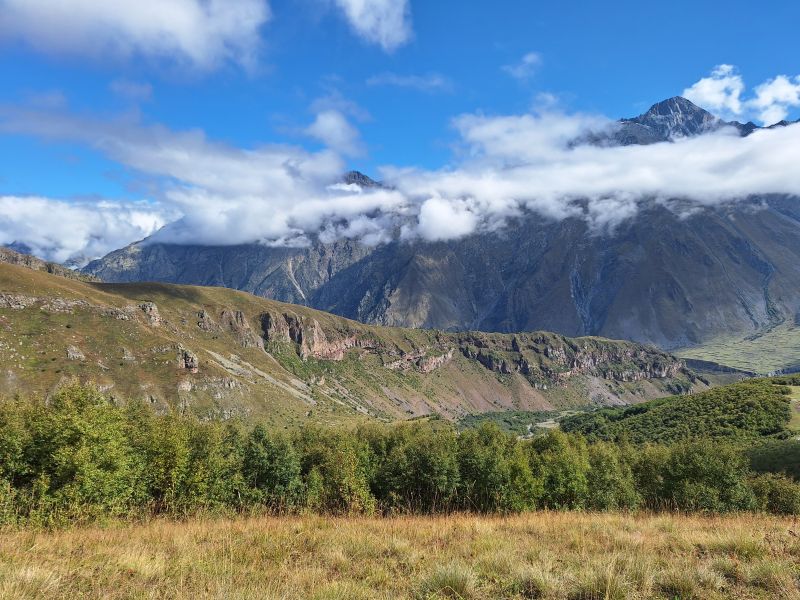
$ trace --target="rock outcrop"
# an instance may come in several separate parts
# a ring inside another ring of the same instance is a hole
[[[196,354],[184,348],[178,348],[178,368],[188,370],[192,373],[198,373],[199,367],[199,360]]]
[[[139,303],[139,308],[142,310],[149,325],[156,327],[161,326],[162,320],[157,305],[150,301]]]
[[[289,342],[296,345],[298,354],[304,359],[311,358],[338,361],[343,360],[347,351],[356,348],[371,350],[378,349],[375,341],[353,333],[345,332],[329,337],[316,319],[305,319],[291,313],[278,314],[264,313],[260,317],[264,339],[271,342]]]
[[[606,340],[587,338],[574,340],[550,333],[544,334],[519,334],[511,337],[488,334],[465,334],[460,337],[461,351],[465,357],[476,360],[486,368],[501,374],[521,373],[533,382],[540,383],[546,380],[561,385],[574,376],[588,375],[619,382],[632,382],[648,379],[668,379],[688,371],[684,362],[670,355],[651,348]]]
[[[73,345],[69,345],[66,350],[67,358],[73,361],[84,361],[86,358],[83,352],[77,347]]]
[[[222,310],[219,319],[220,327],[232,333],[243,348],[250,348],[254,347],[264,349],[264,344],[263,339],[251,328],[250,324],[244,314],[241,310],[226,309]]]

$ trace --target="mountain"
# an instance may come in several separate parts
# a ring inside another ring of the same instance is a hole
[[[333,421],[369,417],[390,420],[437,414],[452,420],[480,412],[507,410],[549,410],[593,404],[618,405],[706,387],[681,361],[657,349],[628,342],[593,338],[571,338],[544,332],[518,334],[456,333],[370,326],[308,308],[286,304],[227,289],[159,284],[105,284],[81,281],[14,264],[0,263],[0,396],[48,392],[70,378],[93,381],[120,400],[143,399],[159,410],[178,409],[206,418],[253,417],[283,424],[308,420]]]
[[[619,143],[626,145],[631,144],[647,144],[680,137],[688,137],[703,134],[717,129],[725,123],[710,113],[698,107],[688,100],[681,97],[673,97],[652,106],[646,113],[631,119],[620,119],[620,126],[614,135],[614,139]]]
[[[138,242],[89,264],[84,271],[109,282],[156,281],[231,287],[262,296],[313,307],[368,323],[397,326],[437,328],[452,331],[475,329],[501,332],[549,330],[570,336],[594,335],[656,344],[666,349],[693,347],[722,339],[737,340],[762,335],[778,328],[793,329],[800,320],[800,205],[795,197],[767,196],[718,206],[681,211],[669,210],[659,203],[641,203],[638,216],[603,234],[590,230],[582,218],[569,218],[555,223],[533,215],[518,218],[498,232],[475,234],[450,242],[393,242],[372,248],[346,239],[327,244],[317,240],[308,248],[269,248],[259,244],[214,247],[186,246]],[[681,97],[656,104],[640,117],[622,120],[606,139],[590,140],[599,144],[645,144],[706,133],[724,126],[736,127],[744,137],[759,128],[753,124],[726,123]],[[346,181],[362,185],[380,185],[362,175],[352,172]]]

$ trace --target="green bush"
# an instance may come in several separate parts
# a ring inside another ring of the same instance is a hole
[[[308,510],[331,514],[432,513],[460,510],[506,513],[540,508],[608,510],[645,508],[710,511],[759,510],[783,514],[800,513],[800,486],[784,475],[756,474],[751,467],[775,441],[748,449],[740,443],[712,440],[636,445],[624,441],[588,443],[582,436],[555,430],[531,440],[521,440],[490,423],[460,433],[443,421],[395,425],[370,424],[355,428],[306,427],[290,433],[211,422],[175,415],[158,415],[140,402],[120,408],[93,388],[73,385],[63,388],[47,402],[14,400],[0,403],[0,525],[27,524],[47,526],[80,520],[151,515],[183,516],[202,511],[263,510],[282,512]],[[638,408],[640,415],[653,410]]]
[[[784,475],[770,473],[754,476],[749,482],[755,496],[758,509],[769,513],[795,515],[800,513],[800,485]]]
[[[535,484],[527,458],[521,446],[513,436],[503,433],[496,424],[485,423],[478,428],[465,431],[458,436],[458,459],[460,478],[458,493],[461,508],[483,512],[515,512],[533,508],[535,500],[534,495]]]
[[[529,446],[529,458],[535,481],[537,504],[542,507],[557,509],[575,509],[584,508],[589,494],[589,474],[590,468],[588,447],[582,438],[567,435],[560,431],[554,430],[541,437],[534,439]]]

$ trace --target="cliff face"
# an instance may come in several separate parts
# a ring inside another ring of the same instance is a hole
[[[379,357],[384,368],[399,370],[415,369],[427,374],[449,363],[457,350],[465,358],[499,374],[522,374],[536,389],[548,385],[564,385],[575,376],[591,376],[617,382],[628,382],[685,377],[690,381],[695,381],[683,361],[653,348],[625,342],[593,338],[570,338],[546,332],[539,332],[509,335],[478,333],[461,334],[437,332],[430,345],[407,352],[367,332],[359,332],[357,328],[325,331],[316,319],[304,318],[292,313],[264,313],[259,316],[265,341],[273,343],[291,344],[302,359],[342,361],[349,350],[356,349]]]

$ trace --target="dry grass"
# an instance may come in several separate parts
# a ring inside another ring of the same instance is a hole
[[[469,516],[383,519],[329,519],[318,517],[193,520],[184,523],[160,521],[139,525],[122,525],[51,532],[11,531],[0,533],[0,596],[7,598],[445,598],[468,599],[511,598],[800,598],[800,524],[790,519],[758,516],[723,517],[558,513],[536,513],[506,518]]]

